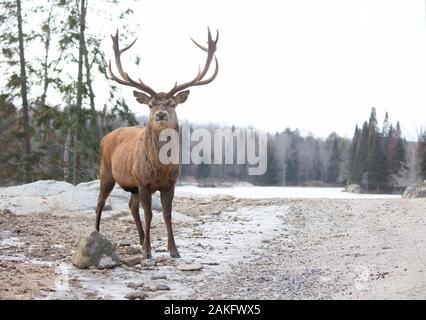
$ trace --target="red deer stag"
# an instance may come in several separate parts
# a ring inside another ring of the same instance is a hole
[[[151,200],[153,192],[160,191],[162,208],[168,236],[168,249],[171,257],[176,258],[180,257],[175,244],[172,228],[171,216],[175,185],[180,173],[180,164],[162,164],[159,159],[159,152],[163,143],[159,141],[160,132],[164,129],[171,129],[180,130],[175,109],[177,105],[185,102],[189,94],[189,87],[207,84],[214,80],[218,72],[218,63],[215,54],[218,38],[218,32],[215,40],[213,40],[209,29],[207,47],[202,46],[191,39],[198,47],[207,53],[204,69],[200,68],[196,77],[191,81],[178,85],[177,83],[168,93],[156,92],[141,80],[135,81],[123,69],[121,61],[121,54],[132,47],[136,40],[126,47],[120,50],[118,31],[112,38],[116,66],[121,79],[112,72],[110,60],[109,71],[112,79],[120,84],[136,88],[133,94],[139,103],[148,105],[150,109],[149,119],[145,127],[129,127],[116,129],[104,137],[101,143],[100,178],[100,190],[96,212],[96,230],[99,230],[101,215],[107,198],[117,182],[126,191],[131,193],[129,206],[137,228],[143,256],[145,258],[151,258],[150,226],[152,218]],[[141,202],[143,208],[145,220],[145,233],[144,233],[139,213],[139,206]],[[215,70],[210,78],[204,79],[208,71],[213,58],[215,59]]]

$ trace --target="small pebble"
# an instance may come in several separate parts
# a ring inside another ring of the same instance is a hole
[[[158,284],[157,286],[157,290],[162,290],[166,291],[170,290],[169,286],[168,286],[164,284]]]

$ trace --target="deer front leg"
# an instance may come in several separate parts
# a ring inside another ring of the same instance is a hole
[[[140,245],[143,246],[144,240],[144,233],[140,217],[139,210],[139,206],[140,202],[139,197],[137,193],[132,193],[129,203],[129,207],[130,209],[136,225],[139,237]]]
[[[151,193],[148,189],[144,187],[140,187],[139,190],[139,195],[142,206],[144,210],[145,224],[145,235],[142,248],[142,254],[145,259],[149,259],[152,257],[151,252],[150,231],[152,216],[152,212],[151,205],[152,197]]]
[[[172,211],[172,202],[174,197],[174,193],[175,185],[167,190],[161,191],[161,200],[164,220],[166,225],[168,238],[168,250],[172,258],[181,258],[176,247],[173,234],[171,217]]]

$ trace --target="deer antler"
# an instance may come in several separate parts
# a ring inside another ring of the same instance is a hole
[[[111,36],[113,43],[113,47],[117,69],[119,73],[123,79],[118,78],[112,71],[111,64],[111,59],[109,62],[109,72],[113,80],[123,85],[130,86],[138,89],[144,92],[150,94],[148,95],[152,96],[158,95],[155,91],[147,85],[139,78],[139,82],[134,80],[123,70],[121,62],[121,54],[133,46],[137,39],[134,40],[131,44],[124,48],[120,50],[118,37],[119,38],[118,28],[115,36]]]
[[[208,46],[207,48],[198,44],[195,40],[191,39],[197,47],[206,52],[207,52],[207,57],[205,65],[202,72],[200,66],[197,76],[192,80],[188,82],[178,85],[176,81],[175,85],[167,95],[172,96],[179,92],[192,86],[197,86],[207,84],[213,81],[218,73],[219,67],[217,59],[214,55],[217,47],[217,43],[219,39],[219,33],[217,30],[216,38],[214,41],[212,38],[211,33],[208,27],[208,43],[207,41]],[[211,63],[213,59],[214,56],[215,62],[215,70],[213,74],[210,78],[202,80],[208,71]]]

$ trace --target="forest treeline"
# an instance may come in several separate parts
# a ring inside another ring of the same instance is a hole
[[[137,123],[124,100],[119,97],[116,86],[110,81],[105,86],[109,91],[102,100],[93,83],[95,78],[97,82],[108,79],[107,64],[101,45],[104,37],[88,28],[88,21],[94,20],[95,12],[89,13],[87,0],[47,0],[42,2],[36,1],[7,0],[0,2],[0,38],[2,46],[0,54],[0,68],[2,75],[0,82],[0,143],[1,147],[0,160],[0,184],[28,182],[40,179],[61,179],[74,183],[96,178],[99,148],[99,141],[104,134],[116,127],[124,125],[133,125]],[[92,6],[102,2],[102,7],[109,6],[113,8],[118,5],[118,1],[93,1]],[[132,14],[131,10],[126,10],[119,15],[122,20]],[[102,17],[96,16],[97,23],[101,23]],[[129,36],[124,31],[123,36]]]
[[[212,185],[216,181],[244,181],[258,185],[324,186],[341,186],[349,184],[359,184],[363,190],[373,192],[391,192],[425,177],[426,134],[422,134],[417,142],[408,142],[403,136],[400,123],[392,124],[387,113],[382,126],[378,125],[376,109],[372,108],[369,120],[364,122],[361,128],[357,125],[352,139],[342,137],[335,133],[331,133],[326,139],[316,137],[312,135],[302,136],[298,130],[286,129],[273,135],[268,134],[267,163],[267,172],[261,176],[248,176],[248,165],[183,165],[182,179],[210,181]],[[236,163],[236,153],[234,152],[234,163]],[[210,131],[214,130],[215,126],[210,126]]]
[[[0,85],[0,185],[8,185],[46,179],[64,180],[75,184],[98,178],[99,142],[105,134],[118,127],[143,123],[144,119],[136,119],[112,81],[108,81],[108,64],[101,46],[104,37],[98,32],[91,32],[90,23],[93,19],[99,24],[102,19],[97,11],[89,11],[88,0],[47,0],[42,3],[16,0],[0,1],[0,38],[2,45],[0,56],[0,69],[2,73]],[[311,135],[304,136],[297,130],[288,129],[268,135],[267,172],[261,176],[248,176],[247,165],[182,165],[182,181],[196,180],[214,183],[224,181],[245,181],[258,185],[341,185],[355,183],[369,190],[391,190],[419,179],[426,179],[426,132],[420,134],[417,142],[406,141],[399,123],[391,124],[387,114],[382,126],[378,125],[374,108],[369,120],[356,129],[352,141],[332,132],[325,140]],[[118,1],[91,0],[91,5],[98,10],[109,5],[109,11],[120,10]],[[94,86],[94,80],[98,83],[104,81],[109,93],[98,92],[99,86]],[[127,9],[116,15],[124,20],[134,13]],[[132,34],[124,29],[121,36],[126,39]],[[104,20],[109,24],[109,18],[105,15]]]

